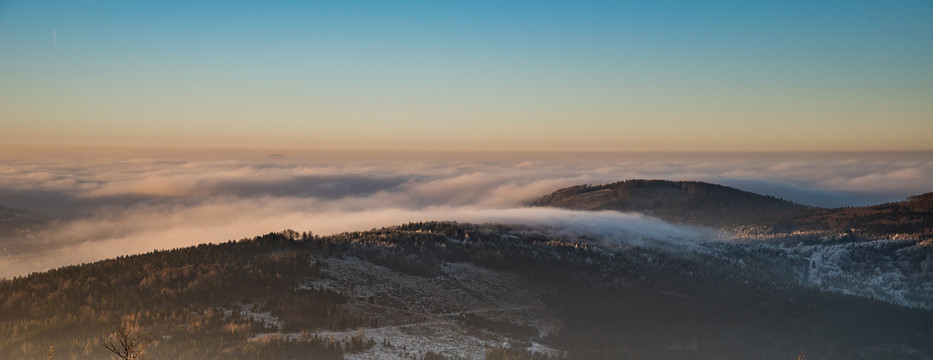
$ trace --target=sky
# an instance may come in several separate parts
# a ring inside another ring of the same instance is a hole
[[[248,148],[444,151],[700,152],[933,150],[933,4],[929,1],[420,1],[292,1],[274,2],[220,1],[0,1],[0,148],[34,149],[53,146],[91,147]]]
[[[933,190],[933,5],[930,1],[289,1],[285,2],[195,1],[0,0],[0,278],[126,254],[242,238],[289,228],[327,234],[427,220],[516,223],[581,228],[614,224],[615,233],[704,238],[709,235],[635,214],[586,213],[526,208],[528,202],[564,186],[606,183],[635,178],[708,181],[821,207],[855,206],[894,201]]]

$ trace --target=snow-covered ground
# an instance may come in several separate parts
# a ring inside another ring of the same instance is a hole
[[[345,355],[349,359],[417,359],[430,351],[454,359],[484,359],[487,347],[525,348],[532,351],[556,355],[560,352],[541,343],[511,338],[503,334],[472,326],[461,320],[466,315],[533,328],[542,336],[560,330],[560,324],[542,302],[540,291],[513,274],[485,269],[469,263],[446,263],[442,265],[442,275],[430,278],[409,275],[353,257],[341,258],[313,259],[324,263],[321,276],[302,285],[303,288],[333,290],[352,299],[347,305],[352,313],[378,320],[378,326],[345,331],[320,331],[303,334],[262,334],[262,336],[282,336],[292,338],[319,336],[335,340],[346,340],[361,334],[377,343],[367,351]]]
[[[794,274],[786,274],[794,278],[797,284],[826,291],[881,300],[902,306],[933,310],[933,243],[919,241],[915,239],[884,239],[840,242],[838,237],[825,237],[819,241],[801,241],[794,245],[792,236],[773,243],[770,238],[741,237],[733,244],[744,249],[744,255],[736,255],[736,252],[724,251],[720,244],[708,243],[706,254],[720,257],[724,261],[745,263],[741,257],[757,253],[769,254],[769,260],[776,268],[782,266],[793,270]],[[806,238],[812,240],[812,235]]]
[[[224,309],[224,317],[229,317],[233,314],[234,310],[239,316],[261,324],[264,326],[282,330],[283,325],[281,320],[273,315],[269,312],[259,312],[255,311],[256,304],[238,304],[236,309]]]
[[[836,292],[882,300],[903,306],[933,309],[933,247],[925,246],[914,241],[890,240],[871,241],[829,245],[799,245],[791,250],[806,260],[801,279],[802,285],[815,287],[825,291]]]
[[[274,332],[255,335],[254,340],[272,337],[299,339],[317,336],[343,342],[362,335],[376,343],[366,351],[346,355],[346,359],[419,359],[429,352],[440,354],[450,359],[483,359],[488,347],[524,348],[535,352],[559,355],[560,351],[539,342],[546,335],[560,330],[561,325],[541,300],[541,291],[514,274],[486,269],[469,263],[443,263],[440,276],[422,277],[405,274],[353,257],[339,258],[314,258],[311,262],[321,262],[321,274],[299,286],[306,289],[333,290],[348,297],[347,310],[366,319],[373,319],[375,325],[357,329],[295,333]],[[719,242],[704,242],[694,251],[743,265],[757,253],[785,266],[785,272],[801,284],[823,290],[877,299],[908,307],[933,308],[933,245],[912,240],[888,240],[814,243],[791,245],[786,242],[750,241],[733,242],[729,245]],[[498,323],[505,323],[536,329],[539,336],[533,339],[516,339],[507,334],[490,330],[466,321],[467,317]],[[246,305],[235,311],[241,316],[279,328],[281,323],[269,314],[256,312]],[[735,245],[747,250],[737,252],[725,250]]]

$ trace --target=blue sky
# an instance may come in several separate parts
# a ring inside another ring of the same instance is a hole
[[[14,145],[211,146],[512,150],[656,151],[929,150],[933,124],[933,3],[925,1],[696,2],[692,1],[536,2],[484,1],[364,2],[120,1],[2,1],[0,9],[0,142]]]

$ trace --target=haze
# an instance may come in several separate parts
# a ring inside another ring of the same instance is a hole
[[[933,168],[932,153],[768,154],[476,154],[433,154],[305,153],[269,155],[234,152],[187,157],[162,153],[152,157],[123,157],[119,154],[35,155],[12,154],[0,158],[0,198],[4,207],[27,211],[49,220],[48,225],[24,235],[3,238],[4,257],[0,260],[0,276],[9,276],[132,253],[231,240],[288,228],[325,234],[395,225],[412,221],[445,220],[543,225],[604,236],[614,232],[632,240],[647,236],[666,242],[684,238],[703,239],[716,236],[703,231],[675,226],[635,214],[605,214],[523,208],[527,203],[561,187],[587,183],[594,184],[637,178],[705,180],[781,197],[814,206],[853,206],[900,200],[907,196],[929,191]]]

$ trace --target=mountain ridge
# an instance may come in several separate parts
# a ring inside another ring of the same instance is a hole
[[[557,190],[531,203],[532,206],[544,206],[565,208],[577,210],[611,210],[640,212],[672,222],[715,227],[758,224],[775,222],[781,218],[806,211],[812,208],[772,196],[753,193],[722,185],[698,181],[680,181],[634,179],[599,185],[580,185]]]
[[[683,240],[697,246],[671,247],[650,239],[615,247],[589,235],[558,231],[545,225],[472,224],[442,221],[410,223],[378,229],[322,236],[288,230],[247,239],[149,253],[60,268],[0,282],[0,354],[12,359],[40,359],[51,344],[58,353],[78,359],[106,357],[98,341],[117,324],[130,322],[157,338],[152,359],[222,359],[295,358],[296,354],[326,359],[422,360],[427,359],[659,359],[734,358],[786,359],[804,346],[813,358],[832,359],[870,358],[923,359],[933,358],[933,277],[933,245],[912,240],[849,241],[803,243]],[[909,225],[925,229],[933,193],[919,194],[904,201],[859,208],[819,209],[715,184],[658,180],[633,180],[603,185],[570,187],[543,197],[541,202],[599,210],[658,209],[654,216],[685,212],[671,221],[739,221],[747,226],[814,228],[848,226],[852,220],[865,226],[851,232],[868,234],[872,226],[909,230]],[[759,213],[748,210],[764,203]]]
[[[920,240],[933,239],[933,192],[911,196],[902,201],[859,207],[822,208],[798,204],[772,196],[758,194],[722,185],[697,181],[682,181],[634,179],[599,185],[579,185],[556,190],[532,202],[532,206],[556,207],[578,210],[610,210],[639,212],[671,222],[734,230],[743,227],[755,227],[763,234],[782,234],[806,232],[824,234],[840,234],[844,236],[867,239],[876,238],[906,237]]]
[[[133,321],[159,340],[152,358],[219,359],[295,358],[298,354],[327,359],[613,359],[623,358],[653,359],[740,358],[783,359],[805,347],[810,355],[826,359],[874,358],[927,359],[933,352],[932,311],[796,285],[795,272],[801,261],[778,248],[722,243],[707,251],[685,254],[649,247],[633,247],[611,251],[580,238],[552,235],[528,227],[491,224],[479,225],[450,222],[419,222],[368,231],[319,236],[288,231],[241,240],[130,256],[50,271],[0,282],[0,351],[13,359],[40,358],[49,345],[55,345],[56,354],[70,354],[78,358],[98,358],[105,355],[96,341],[119,321]]]

